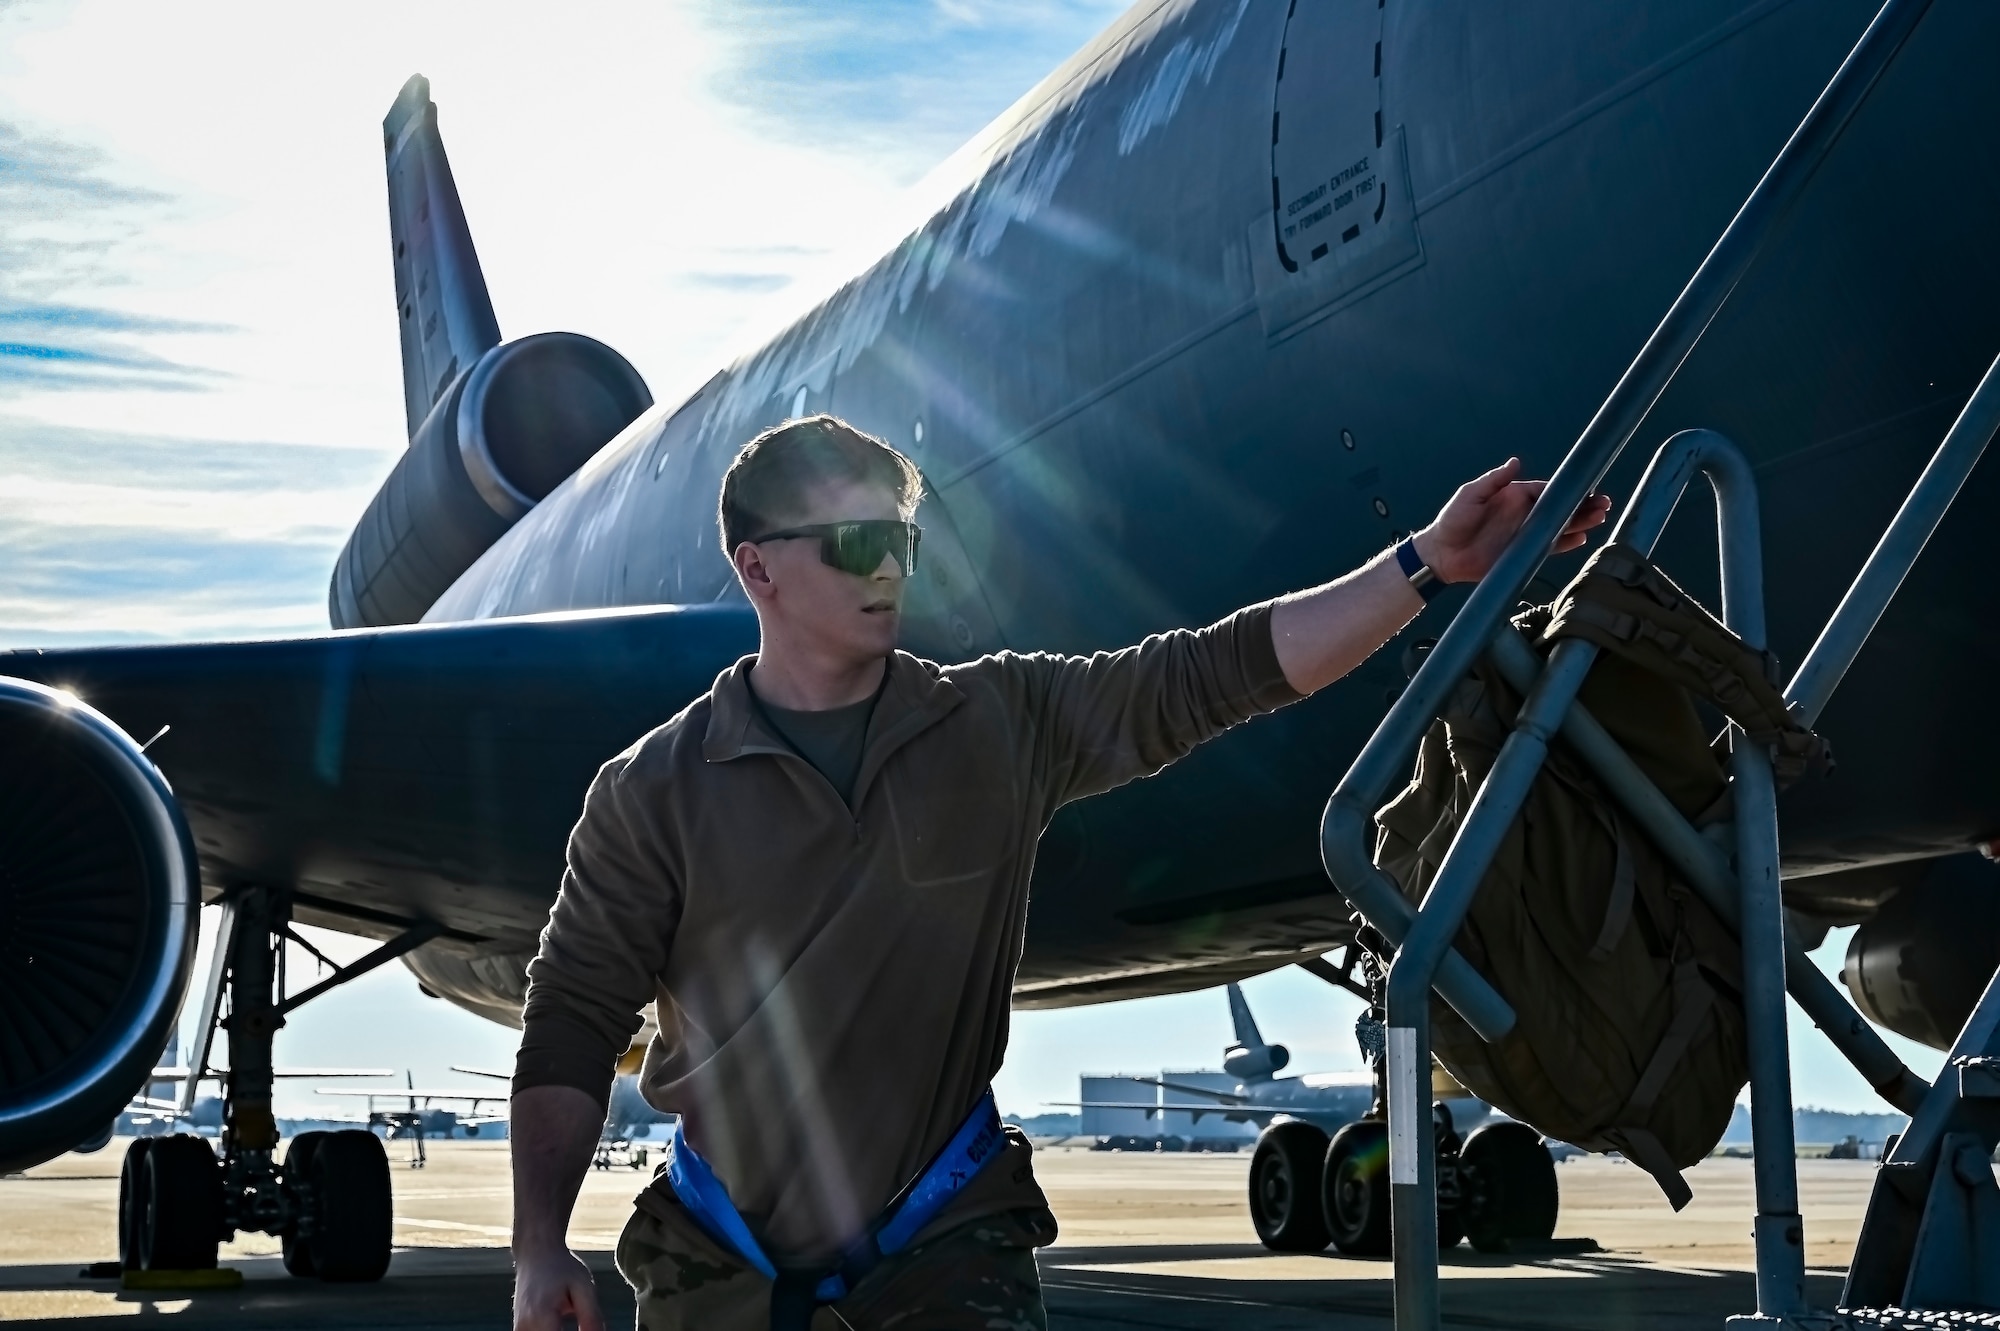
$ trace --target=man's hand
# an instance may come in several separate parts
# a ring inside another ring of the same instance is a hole
[[[565,1248],[557,1247],[529,1253],[516,1253],[514,1331],[563,1331],[565,1318],[573,1318],[578,1331],[605,1331],[605,1324],[598,1305],[592,1273],[579,1258]]]
[[[1272,610],[1273,644],[1286,680],[1301,693],[1312,693],[1348,673],[1404,626],[1422,607],[1422,600],[1403,575],[1390,551],[1382,553],[1358,571],[1323,586],[1278,599]],[[1517,480],[1520,460],[1511,460],[1460,487],[1433,523],[1413,538],[1419,556],[1443,582],[1473,581],[1483,577],[1518,531],[1546,482]],[[1611,501],[1594,494],[1579,507],[1552,548],[1557,552],[1576,549],[1605,518]]]
[[[510,1152],[513,1163],[515,1292],[514,1331],[563,1331],[565,1317],[574,1318],[577,1331],[605,1331],[591,1272],[568,1249],[565,1235],[573,1206],[594,1152],[604,1120],[604,1107],[588,1093],[568,1085],[541,1085],[518,1091],[510,1102]]]
[[[1431,525],[1413,537],[1418,554],[1441,580],[1448,583],[1476,581],[1483,577],[1512,539],[1547,484],[1542,480],[1517,480],[1522,465],[1518,458],[1509,458],[1504,464],[1460,486]],[[1568,552],[1583,544],[1589,531],[1603,523],[1610,509],[1609,497],[1592,494],[1580,506],[1554,544],[1554,553]]]

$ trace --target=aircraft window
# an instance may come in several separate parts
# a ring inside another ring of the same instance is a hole
[[[912,432],[914,444],[922,444],[924,437],[924,424],[921,418],[915,421]]]
[[[1340,430],[1340,440],[1344,448],[1349,451],[1354,451],[1356,447],[1356,440],[1351,430],[1344,428]]]
[[[792,418],[796,419],[804,416],[808,398],[808,387],[803,385],[798,388],[793,400],[791,414]]]

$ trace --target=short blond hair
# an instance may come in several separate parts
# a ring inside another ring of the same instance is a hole
[[[912,517],[921,498],[922,476],[915,464],[886,442],[826,413],[785,422],[760,433],[740,448],[722,478],[718,502],[718,528],[724,555],[732,558],[737,545],[802,518],[811,491],[829,484],[878,484],[895,495],[903,519]]]

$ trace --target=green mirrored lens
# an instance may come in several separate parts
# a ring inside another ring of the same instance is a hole
[[[894,557],[900,570],[907,576],[915,572],[918,531],[914,524],[882,520],[838,524],[824,540],[822,549],[826,562],[846,573],[858,576],[871,576],[880,566],[885,555]]]

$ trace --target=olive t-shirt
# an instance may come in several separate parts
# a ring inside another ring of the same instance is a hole
[[[760,698],[755,701],[766,718],[785,741],[826,778],[847,805],[852,807],[854,788],[859,773],[868,724],[880,694],[879,688],[875,695],[854,704],[823,710],[797,710],[777,707]]]

